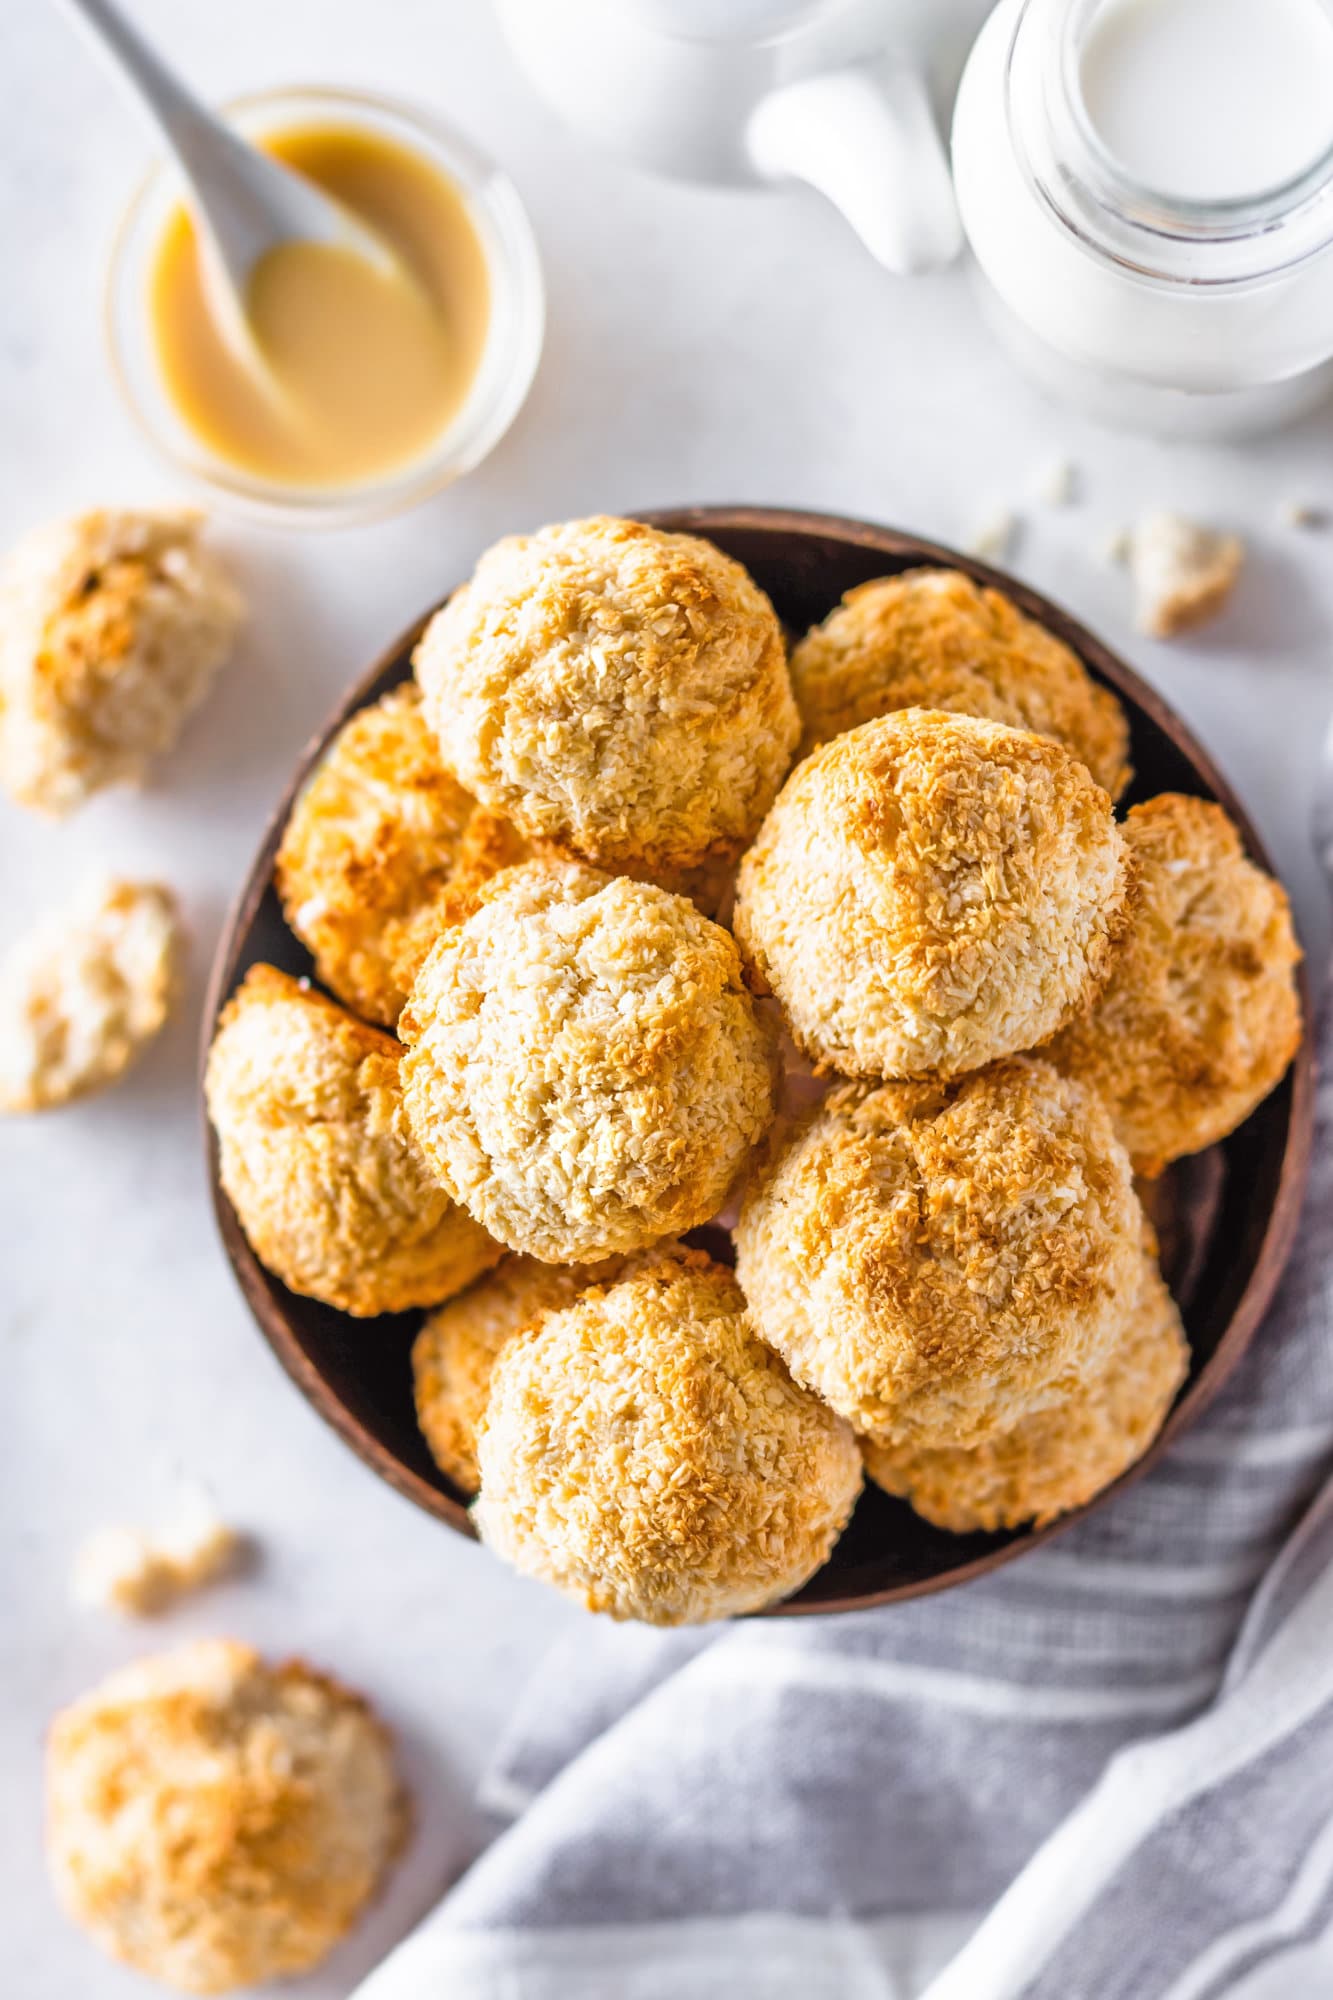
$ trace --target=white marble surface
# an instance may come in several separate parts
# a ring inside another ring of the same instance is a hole
[[[190,1007],[126,1087],[102,1101],[0,1133],[0,1320],[3,1517],[0,1875],[7,1991],[24,2000],[114,2000],[145,1989],[94,1954],[52,1909],[39,1858],[41,1732],[52,1707],[143,1646],[219,1629],[310,1655],[369,1688],[404,1732],[426,1828],[388,1900],[348,1949],[299,1991],[333,2000],[431,1900],[468,1842],[464,1794],[545,1641],[575,1616],[382,1488],[301,1404],[257,1338],[225,1267],[206,1205],[193,1066],[197,1003],[222,914],[298,745],[349,679],[499,531],[581,511],[736,498],[855,512],[958,542],[997,504],[1019,504],[1028,521],[1014,564],[1097,626],[1181,707],[1239,785],[1278,857],[1316,950],[1328,929],[1305,834],[1314,761],[1333,692],[1333,538],[1295,532],[1280,517],[1288,498],[1333,503],[1333,417],[1248,450],[1175,449],[1101,434],[1042,402],[988,345],[961,271],[906,287],[886,281],[814,197],[718,195],[655,184],[585,155],[524,94],[480,0],[137,0],[140,17],[212,93],[312,79],[378,86],[432,100],[506,161],[530,204],[550,278],[550,338],[533,398],[493,460],[462,486],[405,519],[361,531],[301,539],[225,524],[223,534],[254,605],[251,634],[208,709],[145,796],[106,798],[54,830],[0,804],[0,889],[7,933],[96,865],[166,874],[183,892],[195,941]],[[108,380],[99,325],[102,262],[115,217],[146,155],[142,130],[54,7],[6,0],[0,82],[0,540],[73,503],[171,491],[137,440]],[[95,1523],[152,1517],[178,1467],[202,1476],[264,1549],[254,1577],[200,1599],[159,1629],[129,1629],[66,1604],[70,1550]],[[1253,561],[1232,615],[1205,638],[1170,650],[1132,637],[1124,581],[1098,554],[1107,532],[1159,500],[1236,524],[1253,540]],[[1080,504],[1056,512],[1029,499],[1050,456],[1070,456],[1081,470]]]

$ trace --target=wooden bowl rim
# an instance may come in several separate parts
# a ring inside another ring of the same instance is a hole
[[[1066,1531],[1152,1468],[1213,1400],[1245,1354],[1276,1290],[1298,1229],[1313,1136],[1315,1079],[1310,986],[1303,961],[1297,973],[1304,1034],[1290,1070],[1291,1108],[1278,1181],[1255,1265],[1215,1350],[1177,1401],[1152,1446],[1135,1465],[1091,1500],[1052,1523],[936,1574],[820,1601],[786,1601],[755,1615],[797,1617],[863,1610],[931,1595],[992,1573]],[[1236,823],[1250,857],[1276,877],[1277,871],[1243,804],[1189,726],[1150,684],[1069,612],[1042,593],[991,565],[932,541],[852,517],[751,505],[721,505],[649,510],[629,517],[650,525],[709,538],[718,530],[831,539],[900,561],[953,569],[1000,591],[1059,638],[1117,692],[1143,711],[1183,756]],[[224,1249],[252,1315],[281,1366],[314,1409],[358,1457],[402,1496],[467,1537],[477,1539],[466,1506],[415,1472],[355,1418],[302,1348],[220,1185],[215,1137],[204,1114],[209,1188]],[[271,880],[276,851],[297,795],[334,734],[365,702],[376,682],[411,653],[429,620],[451,592],[410,625],[347,690],[324,725],[307,742],[268,824],[244,884],[227,912],[207,985],[198,1065],[201,1084],[217,1019],[236,983],[237,966]]]

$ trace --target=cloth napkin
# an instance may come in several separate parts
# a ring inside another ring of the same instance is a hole
[[[1000,1573],[933,1599],[862,1614],[668,1634],[590,1622],[543,1663],[482,1790],[501,1830],[441,1906],[360,1988],[357,2000],[899,2000],[1329,2000],[1333,1993],[1333,1484],[1323,1485],[1333,1464],[1333,1076],[1325,1075],[1303,1232],[1273,1312],[1229,1388],[1159,1468],[1060,1539]]]

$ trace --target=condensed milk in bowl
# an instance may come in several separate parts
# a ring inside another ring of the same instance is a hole
[[[178,175],[165,166],[153,175],[130,207],[113,254],[108,291],[108,324],[113,363],[132,410],[157,446],[222,500],[291,525],[339,525],[391,513],[435,491],[475,465],[494,446],[521,406],[536,367],[543,331],[543,288],[535,243],[518,195],[506,177],[467,141],[412,107],[347,91],[308,89],[264,94],[229,108],[237,129],[334,198],[385,247],[381,262],[308,242],[282,242],[259,261],[251,277],[241,335],[218,305],[194,219]]]
[[[1333,0],[1001,0],[971,52],[954,115],[953,160],[960,207],[991,316],[1020,361],[1046,385],[1104,420],[1165,435],[1224,436],[1264,430],[1307,412],[1333,390]]]

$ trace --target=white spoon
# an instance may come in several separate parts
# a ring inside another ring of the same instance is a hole
[[[229,338],[253,361],[257,357],[246,311],[251,277],[266,253],[287,241],[306,241],[355,252],[386,274],[402,275],[397,257],[374,232],[308,181],[240,137],[181,84],[111,0],[64,0],[64,5],[90,33],[152,117],[171,150],[192,193],[210,299]]]

